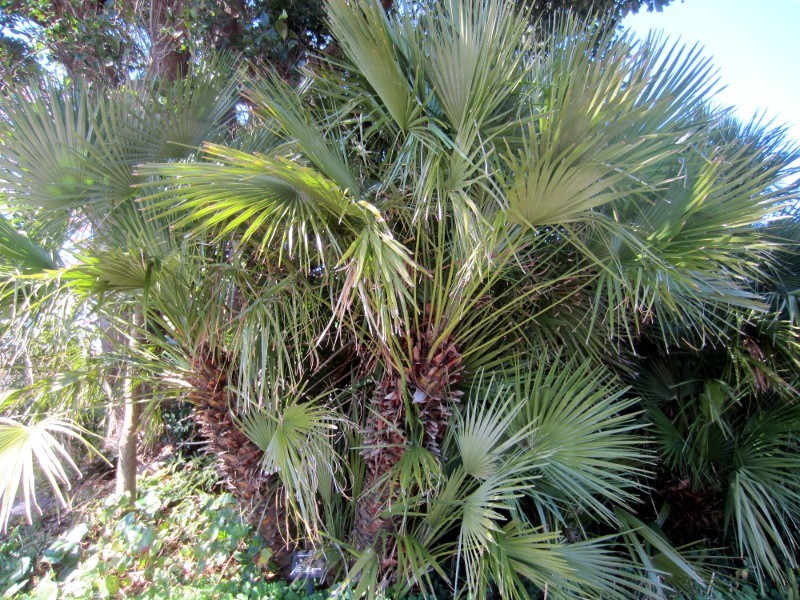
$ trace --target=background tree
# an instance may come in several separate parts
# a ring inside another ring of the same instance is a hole
[[[241,0],[155,0],[151,2],[62,0],[55,2],[32,0],[0,0],[0,30],[6,56],[2,79],[10,82],[24,65],[37,63],[37,57],[48,56],[50,60],[63,66],[70,75],[117,84],[135,72],[149,69],[171,78],[186,68],[190,52],[225,50],[241,55],[256,69],[274,69],[287,79],[292,77],[310,52],[319,52],[330,42],[330,36],[321,0],[283,3],[272,0],[245,1]],[[613,26],[627,14],[642,9],[659,10],[672,0],[607,0],[600,2],[577,0],[519,2],[536,19],[547,23],[555,14],[571,11],[583,17],[594,14],[603,16],[603,25]],[[383,1],[384,9],[393,9],[394,1]]]

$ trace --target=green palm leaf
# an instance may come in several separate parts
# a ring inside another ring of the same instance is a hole
[[[669,542],[664,535],[653,526],[643,522],[634,516],[619,509],[615,513],[620,523],[626,530],[623,535],[628,549],[634,562],[639,562],[643,567],[650,586],[657,597],[668,597],[667,592],[672,591],[662,579],[679,581],[688,578],[690,590],[692,583],[703,588],[710,583],[703,580],[692,565]],[[668,571],[662,572],[656,565],[656,557],[651,555],[650,546],[658,552],[659,563],[668,567]]]
[[[241,417],[241,430],[264,452],[262,464],[263,470],[268,473],[276,473],[284,486],[288,503],[295,508],[299,519],[312,539],[317,537],[322,518],[318,512],[317,493],[326,492],[328,502],[334,487],[334,475],[340,468],[340,460],[334,448],[332,437],[342,419],[329,408],[308,402],[301,402],[296,397],[279,404],[276,411],[251,411]]]
[[[373,88],[385,108],[401,131],[407,130],[419,117],[419,109],[412,85],[406,76],[403,64],[405,60],[403,48],[399,46],[385,13],[379,3],[360,0],[356,2],[348,3],[343,0],[328,0],[327,5],[331,32],[349,58]]]
[[[609,504],[628,505],[635,497],[634,493],[646,473],[641,461],[646,454],[642,449],[642,439],[636,435],[636,399],[624,397],[626,390],[604,370],[585,360],[573,359],[563,362],[557,357],[551,363],[541,360],[537,366],[519,367],[514,376],[515,395],[524,405],[515,422],[517,431],[527,431],[525,438],[526,447],[544,457],[539,484],[530,492],[546,514],[554,510],[554,516],[560,520],[560,510],[570,511],[579,506],[600,518],[613,520],[613,511]]]
[[[9,266],[18,268],[23,272],[38,272],[57,268],[56,263],[43,248],[14,227],[5,217],[0,216],[0,255]]]
[[[331,147],[330,142],[323,138],[319,127],[312,123],[303,104],[303,98],[274,74],[271,78],[249,82],[247,94],[263,116],[277,121],[284,134],[296,141],[304,156],[310,160],[317,169],[337,184],[340,188],[356,198],[360,195],[359,184],[341,151]]]
[[[800,428],[800,415],[796,406],[789,407],[777,406],[749,420],[744,427],[735,453],[733,474],[727,491],[726,520],[733,528],[739,551],[772,578],[779,581],[784,579],[783,561],[795,566],[793,549],[798,542],[796,535],[800,521],[800,488],[794,475],[800,467],[800,457],[797,452],[797,433]]]
[[[7,192],[6,200],[17,206],[61,210],[73,208],[86,200],[93,181],[87,174],[86,146],[96,138],[92,124],[92,109],[89,92],[86,87],[61,87],[51,84],[41,87],[33,85],[2,96],[0,107],[3,117],[0,127],[0,137],[4,150],[0,158],[0,177]]]
[[[508,159],[513,178],[507,186],[509,206],[516,217],[531,226],[561,224],[584,219],[591,210],[636,191],[664,184],[663,174],[653,169],[679,150],[685,136],[701,125],[686,118],[686,107],[700,102],[708,91],[708,61],[700,58],[698,53],[664,45],[646,44],[636,48],[624,37],[612,41],[600,28],[590,29],[568,19],[558,27],[549,47],[540,60],[545,108],[528,134],[521,153]],[[604,48],[602,60],[594,59],[595,48]]]
[[[428,31],[422,41],[425,49],[422,56],[425,73],[450,124],[457,131],[484,130],[491,126],[498,126],[509,116],[507,104],[519,90],[522,78],[521,64],[524,58],[526,19],[516,11],[514,6],[471,1],[461,2],[451,0],[439,3],[430,3],[421,11],[422,27]]]
[[[81,474],[64,445],[56,438],[63,436],[79,441],[89,448],[94,450],[84,436],[89,432],[71,421],[52,417],[27,425],[21,422],[3,417],[0,421],[0,474],[3,483],[0,489],[0,522],[5,532],[20,485],[22,485],[24,507],[29,520],[31,519],[31,509],[34,507],[41,512],[36,500],[36,471],[34,464],[49,483],[55,495],[62,505],[66,506],[66,500],[62,490],[63,486],[69,487],[68,475],[65,465],[71,467],[76,473]]]
[[[206,155],[215,162],[151,165],[140,168],[142,175],[164,177],[167,184],[179,186],[176,191],[170,190],[153,197],[161,199],[159,207],[180,216],[179,225],[201,222],[203,229],[218,229],[220,237],[240,229],[244,243],[258,234],[262,249],[271,244],[286,248],[291,257],[299,250],[306,261],[312,256],[323,254],[330,248],[338,250],[338,235],[341,231],[340,221],[356,228],[363,213],[341,188],[315,170],[281,157],[270,158],[260,155],[252,155],[220,146],[208,144],[205,149]]]
[[[501,465],[502,457],[511,450],[516,448],[535,426],[535,422],[530,422],[528,428],[523,428],[508,435],[510,426],[524,406],[513,394],[508,394],[509,390],[502,387],[492,391],[492,381],[486,385],[490,393],[495,392],[493,399],[489,394],[485,399],[480,397],[483,386],[479,382],[476,386],[478,393],[470,398],[463,415],[457,412],[454,433],[455,442],[459,451],[462,467],[467,474],[479,480],[485,480],[496,474]]]

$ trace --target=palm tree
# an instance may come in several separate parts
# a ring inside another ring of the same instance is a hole
[[[42,414],[71,415],[97,407],[98,397],[125,406],[125,427],[120,449],[119,488],[135,497],[136,439],[144,398],[135,397],[139,374],[132,363],[131,346],[137,344],[142,330],[142,291],[146,297],[151,276],[170,255],[174,241],[162,225],[147,218],[137,206],[142,179],[133,174],[133,166],[147,160],[177,159],[191,153],[201,141],[224,135],[235,98],[235,76],[229,76],[233,64],[230,60],[198,66],[190,76],[179,82],[133,81],[104,95],[81,85],[67,87],[34,81],[3,98],[3,153],[0,166],[3,174],[5,211],[12,212],[28,236],[3,220],[5,268],[11,282],[3,288],[4,307],[10,311],[6,340],[26,356],[34,348],[47,347],[35,379],[30,368],[26,383],[11,391],[15,401],[6,408],[25,414],[27,423],[8,423],[5,431],[11,456],[18,450],[21,431],[37,427]],[[65,478],[57,456],[64,451],[51,438],[35,437],[41,445],[31,444],[26,453],[29,466],[22,480],[27,491],[32,477],[31,453],[35,454],[49,480]],[[64,391],[64,379],[94,392],[80,404]],[[89,348],[99,335],[117,344],[99,357]],[[19,477],[11,478],[3,498],[4,512],[11,506]],[[56,419],[63,432],[78,436],[83,429]],[[46,337],[46,345],[36,339],[53,326],[59,335]],[[116,303],[102,301],[114,296]]]
[[[32,172],[53,162],[51,147],[73,160],[102,155],[104,176],[94,175],[92,160],[69,165],[68,174],[87,190],[112,189],[123,194],[113,237],[91,242],[78,265],[66,269],[72,289],[127,290],[144,318],[127,350],[138,379],[153,382],[153,396],[185,394],[228,483],[250,509],[281,568],[297,546],[324,554],[331,577],[371,597],[390,585],[428,590],[441,578],[458,597],[529,597],[531,584],[552,597],[656,597],[721,584],[739,555],[771,579],[781,579],[780,561],[793,564],[798,421],[792,395],[797,376],[794,289],[766,290],[762,270],[793,273],[782,253],[787,235],[759,225],[796,196],[796,185],[780,183],[795,155],[778,131],[739,124],[707,103],[714,88],[712,69],[696,50],[602,33],[566,18],[546,40],[535,37],[513,8],[500,2],[432,0],[387,16],[376,2],[328,0],[331,30],[342,53],[323,61],[295,90],[273,75],[243,81],[249,111],[226,140],[196,127],[190,140],[102,99],[89,111],[99,142],[47,141],[45,159],[25,170],[9,161],[7,203],[22,210]],[[726,533],[705,540],[678,526],[681,505],[670,512],[670,484],[686,479],[709,520]],[[20,268],[53,269],[26,240],[11,236],[6,250]],[[166,140],[194,146],[207,139],[198,155],[141,153],[133,142],[144,138],[152,148],[173,148]],[[79,215],[96,193],[56,190]],[[27,210],[34,238],[55,212]],[[229,100],[215,100],[216,115],[231,115]],[[689,373],[672,370],[682,356],[694,362]],[[150,103],[172,114],[169,94]],[[201,96],[186,90],[187,105]]]

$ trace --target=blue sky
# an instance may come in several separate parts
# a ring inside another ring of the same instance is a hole
[[[643,37],[651,29],[661,29],[672,40],[678,39],[689,45],[699,43],[719,70],[720,82],[727,87],[719,93],[717,100],[720,104],[735,106],[740,117],[748,121],[754,114],[764,111],[768,117],[774,117],[776,124],[786,124],[792,137],[800,143],[800,0],[683,0],[674,0],[660,13],[649,13],[645,11],[627,18],[622,24]]]

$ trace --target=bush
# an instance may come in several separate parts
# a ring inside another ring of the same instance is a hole
[[[21,598],[87,598],[123,596],[180,599],[217,598],[236,600],[254,598],[293,600],[308,597],[299,587],[280,582],[267,582],[269,551],[262,547],[261,540],[243,520],[231,495],[216,491],[214,470],[201,458],[187,462],[172,462],[141,479],[141,498],[131,508],[121,499],[92,502],[75,515],[71,526],[49,545],[43,542],[39,526],[17,527],[0,546],[0,590],[7,598],[19,593]],[[323,598],[320,593],[311,598]]]

